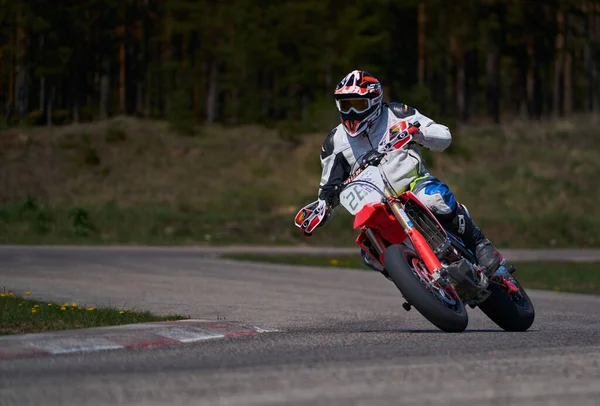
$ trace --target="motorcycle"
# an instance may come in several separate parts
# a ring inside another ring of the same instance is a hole
[[[535,319],[534,307],[526,292],[513,275],[516,268],[504,260],[492,276],[485,267],[479,264],[473,252],[468,249],[458,236],[445,229],[427,207],[410,191],[396,194],[385,174],[378,166],[386,155],[412,143],[412,135],[405,130],[395,134],[390,140],[390,134],[382,139],[378,146],[357,159],[357,167],[340,187],[340,203],[354,218],[354,230],[361,230],[355,241],[368,256],[368,260],[381,268],[384,276],[393,282],[404,298],[403,308],[409,312],[413,307],[432,324],[446,332],[463,332],[469,323],[465,304],[473,308],[478,307],[497,325],[506,331],[527,331]],[[408,125],[419,127],[419,122]]]

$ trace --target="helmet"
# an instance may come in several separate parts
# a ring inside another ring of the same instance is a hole
[[[341,121],[346,132],[351,137],[355,137],[370,127],[381,112],[383,95],[383,89],[378,79],[364,71],[354,70],[341,80],[335,89],[334,96]]]

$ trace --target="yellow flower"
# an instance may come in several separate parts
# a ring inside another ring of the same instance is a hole
[[[124,311],[120,311],[119,314],[124,314],[125,312]]]
[[[36,310],[35,308],[31,310],[31,313],[37,313],[37,308]]]
[[[49,308],[50,307],[54,305],[52,303],[48,303]]]
[[[6,294],[2,293],[1,295],[0,293],[0,297],[3,297],[8,296]]]
[[[93,307],[87,307],[87,309],[85,310],[92,311],[96,309]]]
[[[341,262],[337,259],[333,259],[328,262],[332,265],[337,265]]]
[[[26,290],[25,295],[29,295],[32,293],[28,291],[27,292]]]
[[[19,307],[23,306],[22,305],[22,303],[18,304]]]
[[[77,307],[78,306],[76,302],[73,302],[71,305],[71,307]]]
[[[39,308],[40,306],[41,305],[38,304],[34,305],[34,308]]]
[[[60,309],[60,310],[65,311],[66,309],[66,307],[62,306]]]

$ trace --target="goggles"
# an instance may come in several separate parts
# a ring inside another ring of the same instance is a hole
[[[371,107],[372,103],[371,99],[361,98],[350,98],[346,99],[335,100],[339,111],[345,114],[350,113],[348,112],[353,111],[356,113],[361,113],[367,111]]]

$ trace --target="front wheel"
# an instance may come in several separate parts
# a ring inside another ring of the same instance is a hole
[[[505,331],[514,332],[522,332],[527,330],[533,324],[535,317],[535,312],[533,304],[522,286],[511,276],[510,281],[518,288],[519,291],[509,296],[500,285],[493,283],[490,284],[491,295],[482,303],[478,306],[484,314]]]
[[[385,252],[385,267],[389,276],[405,298],[417,311],[438,328],[446,332],[461,332],[465,330],[468,324],[468,315],[463,303],[456,294],[430,281],[424,264],[415,252],[402,245],[390,245]]]

